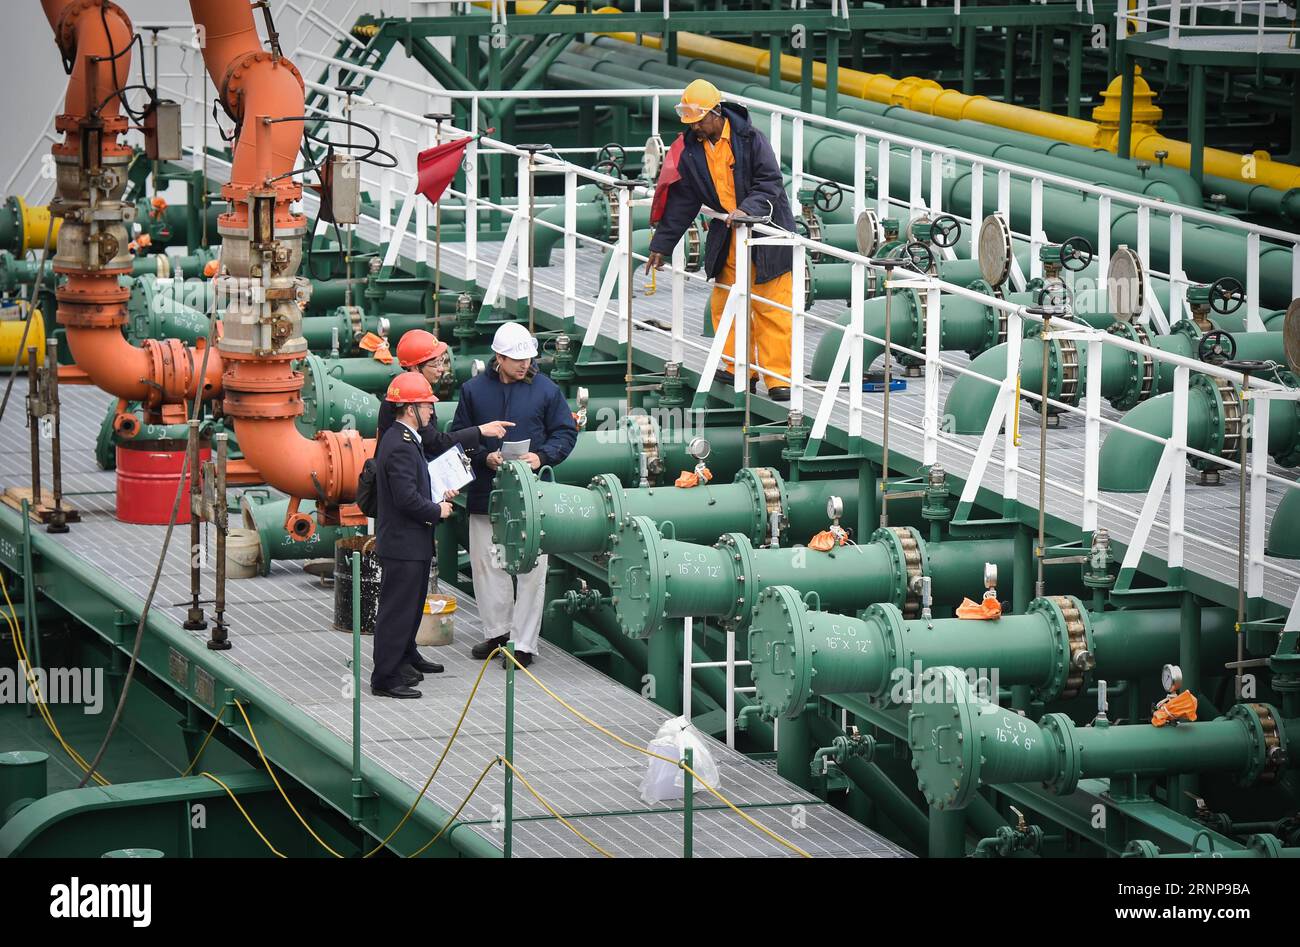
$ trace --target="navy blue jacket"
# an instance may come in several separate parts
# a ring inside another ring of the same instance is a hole
[[[747,215],[767,216],[770,210],[773,225],[794,231],[795,222],[785,191],[780,164],[766,136],[753,127],[746,108],[735,104],[724,104],[721,111],[730,124],[737,209]],[[703,143],[688,131],[678,168],[681,178],[669,187],[662,218],[653,233],[649,248],[667,258],[704,205],[724,213],[709,171]],[[793,247],[760,246],[753,249],[753,282],[764,283],[792,270]],[[704,271],[710,279],[718,278],[729,257],[731,230],[722,219],[709,222]]]
[[[457,409],[449,429],[452,433],[495,420],[513,422],[515,426],[508,431],[510,441],[530,440],[530,450],[537,454],[543,465],[556,466],[567,457],[576,443],[577,429],[567,401],[557,385],[533,366],[525,380],[507,385],[501,382],[495,358],[484,371],[462,384]],[[486,455],[501,448],[502,439],[481,438],[481,449],[471,457],[476,479],[464,489],[468,513],[487,514],[488,500],[495,473],[486,466]]]
[[[477,427],[472,427],[453,433],[444,433],[438,429],[436,416],[420,432],[423,448],[427,458],[431,460],[458,444],[468,453],[479,447],[479,433]],[[387,431],[396,421],[396,413],[393,403],[381,399],[377,420],[376,434],[377,440],[381,443]]]
[[[434,553],[434,527],[440,520],[440,510],[432,497],[427,462],[420,439],[404,425],[394,423],[381,440],[376,458],[378,505],[376,520],[376,554],[382,558],[410,560],[432,560]]]

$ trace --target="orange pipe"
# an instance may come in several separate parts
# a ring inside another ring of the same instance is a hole
[[[57,291],[59,322],[65,326],[69,346],[76,363],[96,386],[122,399],[142,401],[153,412],[160,412],[172,419],[183,411],[184,402],[198,396],[213,397],[221,393],[222,361],[219,353],[209,352],[207,374],[201,385],[197,376],[203,355],[202,347],[188,348],[176,340],[150,340],[140,349],[129,344],[120,331],[125,322],[128,291],[119,285],[118,276],[130,272],[129,266],[88,270],[76,265],[56,265],[55,270],[69,277]],[[131,150],[117,140],[127,127],[119,98],[110,94],[130,76],[132,27],[125,13],[113,3],[82,0],[43,0],[43,8],[62,54],[74,63],[65,99],[65,112],[56,120],[56,128],[65,133],[65,140],[51,147],[55,156],[80,156],[82,124],[96,112],[103,125],[102,156],[126,156]],[[137,429],[134,416],[121,412],[114,425],[124,436],[132,436]],[[79,247],[67,247],[64,241],[74,239],[71,229],[60,228],[60,248],[75,252]],[[117,54],[116,67],[108,61],[91,62],[92,58]]]

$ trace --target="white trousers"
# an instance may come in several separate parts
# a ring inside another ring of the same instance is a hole
[[[474,592],[485,639],[505,636],[515,641],[517,651],[537,654],[543,615],[548,556],[542,554],[533,570],[513,577],[494,562],[492,554],[492,528],[489,516],[484,513],[469,516],[469,549]]]

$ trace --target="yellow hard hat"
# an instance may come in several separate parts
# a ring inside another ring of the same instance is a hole
[[[697,123],[709,112],[718,106],[722,100],[721,93],[712,83],[704,79],[695,79],[684,89],[680,103],[676,107],[676,111],[683,122],[689,124]]]

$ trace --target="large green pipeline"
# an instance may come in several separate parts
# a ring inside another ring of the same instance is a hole
[[[1101,395],[1119,410],[1127,410],[1152,396],[1173,390],[1173,364],[1112,345],[1102,345]],[[1001,388],[967,374],[957,378],[947,396],[944,411],[952,420],[954,434],[982,434]],[[1071,403],[1080,403],[1086,390],[1087,346],[1053,339],[1049,341],[1048,397],[1059,401],[1065,395]],[[1170,334],[1139,337],[1132,325],[1120,330],[1134,341],[1143,341],[1160,351],[1194,359],[1202,332],[1195,324],[1185,320],[1174,327]],[[1272,360],[1284,365],[1282,333],[1263,332],[1234,335],[1242,358]],[[1031,337],[1022,342],[1020,368],[1023,389],[1041,393],[1043,340]],[[971,372],[999,381],[1007,376],[1007,346],[1003,343],[983,353],[969,365]]]
[[[1266,549],[1268,555],[1300,560],[1300,489],[1289,489],[1282,498],[1275,509],[1269,525]]]
[[[1238,704],[1216,719],[1159,727],[1140,722],[1117,726],[1101,720],[1079,728],[1063,713],[1047,714],[1037,722],[991,704],[977,696],[965,673],[956,667],[936,667],[922,685],[924,699],[912,703],[907,722],[909,743],[920,788],[929,804],[937,809],[962,808],[979,786],[1015,783],[1041,783],[1060,796],[1074,792],[1081,779],[1219,772],[1232,775],[1243,785],[1275,779],[1278,771],[1295,763],[1289,747],[1300,735],[1300,719],[1284,719],[1274,706],[1262,703]]]
[[[609,589],[623,631],[631,637],[650,637],[668,620],[690,616],[713,618],[744,627],[761,591],[772,586],[793,586],[801,593],[815,593],[825,608],[853,611],[878,602],[892,603],[910,615],[920,614],[923,578],[930,577],[932,598],[942,606],[959,604],[963,597],[983,591],[985,563],[993,562],[1004,576],[1012,572],[1012,539],[971,542],[948,541],[928,546],[914,527],[879,528],[867,543],[843,545],[824,553],[804,547],[756,549],[745,533],[725,533],[715,545],[707,546],[663,535],[651,516],[628,516],[613,538],[609,562]]]
[[[1228,275],[1245,281],[1247,242],[1244,234],[1184,222],[1183,269],[1191,279],[1207,283]],[[1042,191],[1042,225],[1049,240],[1059,242],[1079,234],[1097,244],[1097,198],[1045,182]],[[803,138],[805,169],[815,175],[844,182],[853,181],[855,142],[844,134],[805,127]],[[1291,249],[1264,244],[1259,255],[1260,303],[1273,309],[1291,303]],[[942,173],[941,206],[948,211],[969,217],[972,181],[971,164],[959,161]],[[1029,180],[1014,178],[1010,183],[1011,226],[1017,233],[1030,231],[1031,187]],[[910,199],[910,152],[897,148],[890,150],[890,196],[905,201]],[[1112,209],[1109,245],[1138,246],[1137,210]],[[551,70],[551,77],[563,86],[601,89],[604,78],[596,72],[558,65]],[[1153,227],[1150,233],[1150,265],[1157,270],[1168,270],[1169,260],[1168,228]],[[988,208],[998,191],[997,172],[985,168],[983,178],[984,207]],[[929,157],[922,159],[921,191],[928,204],[930,183]],[[661,118],[676,122],[671,95],[660,99]],[[793,135],[782,137],[782,159],[790,161]],[[775,102],[780,93],[768,93],[768,100]]]
[[[807,605],[808,590],[780,584],[759,591],[750,626],[749,645],[753,676],[761,706],[768,715],[796,716],[807,701],[828,694],[862,694],[900,704],[920,681],[915,679],[919,670],[949,664],[986,677],[990,694],[999,686],[1030,685],[1040,700],[1068,699],[1082,694],[1086,679],[1127,680],[1152,674],[1179,654],[1182,612],[1175,608],[1089,613],[1073,595],[1035,598],[1025,613],[987,621],[951,618],[928,621],[907,619],[897,605],[883,598],[856,617],[820,611]],[[1234,615],[1230,608],[1202,609],[1201,639],[1204,659],[1211,664],[1232,660]],[[935,545],[936,552],[953,543]]]
[[[135,434],[130,438],[123,437],[115,429],[114,423],[119,415],[117,400],[111,400],[97,435],[95,449],[96,466],[104,470],[114,470],[116,466],[116,448],[121,445],[163,441],[182,442],[188,440],[188,424],[152,424],[147,421],[140,402],[128,402],[127,411],[136,417]],[[206,444],[215,433],[225,433],[228,437],[228,458],[239,459],[243,456],[232,428],[225,425],[224,419],[204,418],[200,424],[200,435]]]
[[[614,242],[617,226],[617,207],[598,184],[582,185],[577,190],[576,232],[607,242]],[[533,248],[534,266],[550,266],[552,251],[564,240],[565,208],[562,203],[538,212],[533,234]],[[649,227],[650,207],[635,204],[632,208],[632,224],[634,230]],[[579,241],[579,248],[588,245]],[[553,226],[541,226],[542,221]],[[526,234],[521,238],[527,240]]]
[[[715,476],[712,482],[693,487],[624,487],[613,474],[598,475],[584,488],[540,480],[525,465],[514,461],[502,467],[489,502],[495,542],[500,548],[506,570],[512,572],[530,572],[540,555],[554,553],[600,554],[608,552],[621,523],[629,516],[645,515],[657,522],[671,522],[677,539],[690,543],[715,539],[724,532],[740,532],[756,543],[765,543],[774,532],[773,515],[780,516],[774,530],[782,541],[805,542],[830,524],[826,514],[827,498],[838,495],[844,503],[842,518],[847,522],[857,521],[858,480],[786,480],[772,467],[756,467],[739,470],[730,484]],[[891,515],[904,522],[923,522],[918,498],[891,501]]]
[[[1239,457],[1240,401],[1234,388],[1228,383],[1217,384],[1211,376],[1193,374],[1188,388],[1187,447],[1235,460]],[[1115,429],[1103,440],[1099,458],[1099,487],[1106,492],[1144,492],[1150,490],[1165,445],[1121,429]],[[1268,450],[1276,462],[1287,467],[1300,466],[1300,418],[1295,401],[1269,400]],[[1121,419],[1126,426],[1166,439],[1172,435],[1174,393],[1170,392],[1150,399],[1136,406]],[[1213,468],[1215,464],[1198,457],[1189,457],[1189,463],[1198,470]]]

